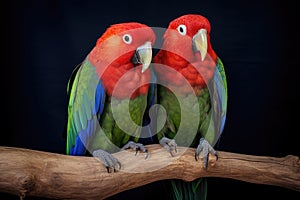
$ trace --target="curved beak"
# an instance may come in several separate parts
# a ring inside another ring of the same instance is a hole
[[[132,59],[132,62],[136,64],[142,64],[142,73],[146,71],[149,67],[151,63],[152,57],[152,49],[151,42],[147,41],[149,42],[146,42],[142,45],[137,48],[134,55]]]
[[[194,50],[199,51],[201,55],[201,60],[203,61],[205,59],[207,52],[207,31],[205,29],[201,29],[197,32],[198,33],[194,35],[192,39],[193,43]]]

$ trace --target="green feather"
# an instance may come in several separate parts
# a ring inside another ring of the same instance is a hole
[[[190,182],[186,182],[182,180],[171,180],[172,192],[174,199],[179,200],[206,200],[207,196],[207,179],[205,178],[201,178]]]
[[[227,80],[224,66],[221,60],[221,59],[218,58],[217,61],[217,65],[216,67],[218,71],[220,74],[222,80],[221,83],[223,86],[224,90],[222,91],[224,95],[223,94],[222,103],[224,111],[227,109],[227,103],[228,95]]]
[[[197,98],[198,104],[194,104],[192,96],[194,94],[183,96],[176,96],[163,86],[158,86],[158,95],[159,102],[167,111],[167,123],[164,129],[158,133],[158,137],[160,140],[163,135],[171,139],[175,137],[179,126],[183,126],[186,134],[180,138],[176,137],[176,143],[180,146],[187,144],[187,138],[194,137],[193,141],[190,147],[196,148],[199,143],[200,138],[204,137],[210,144],[214,145],[218,139],[221,133],[220,131],[221,121],[220,119],[226,115],[227,105],[227,85],[225,72],[223,64],[218,57],[216,68],[216,74],[210,82],[209,87],[199,89]],[[174,199],[206,199],[207,195],[207,181],[205,177],[200,179],[197,179],[191,182],[186,182],[179,180],[172,180],[171,182]],[[193,132],[190,124],[194,122],[199,114],[199,124],[196,136],[192,136],[191,132]],[[181,108],[179,102],[182,102],[183,112],[190,113],[185,120],[184,118],[185,123],[181,121]],[[217,105],[218,102],[221,102],[221,105]],[[200,114],[196,111],[199,108]],[[212,96],[213,102],[211,99]]]
[[[142,116],[146,109],[147,97],[146,95],[142,95],[132,99],[117,100],[113,105],[110,104],[111,100],[109,96],[107,99],[102,116],[101,115],[100,125],[103,131],[97,131],[91,145],[91,149],[102,149],[111,152],[117,151],[119,149],[116,147],[121,147],[126,144],[130,140],[136,141],[141,133],[141,129],[131,126],[132,122],[139,126],[142,126]],[[119,127],[123,127],[131,133],[128,134]],[[112,111],[111,106],[113,106],[114,111]],[[116,124],[116,120],[118,120],[118,124]],[[129,113],[127,112],[129,108]]]
[[[92,119],[97,120],[92,114],[92,110],[94,109],[95,98],[95,94],[96,88],[99,82],[99,78],[97,75],[95,68],[91,65],[89,61],[85,60],[83,63],[74,70],[72,76],[68,83],[68,90],[70,94],[68,109],[68,115],[67,138],[67,147],[66,151],[69,155],[71,148],[75,145],[77,134],[82,130],[87,128],[87,121]],[[73,81],[70,80],[73,79]]]

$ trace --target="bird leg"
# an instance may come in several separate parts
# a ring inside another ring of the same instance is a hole
[[[174,150],[177,154],[177,145],[174,139],[170,139],[166,137],[163,137],[159,142],[161,146],[162,146],[170,153],[173,158],[174,156]]]
[[[208,159],[209,153],[213,154],[218,160],[218,154],[214,149],[208,142],[208,141],[203,138],[201,138],[199,142],[199,144],[195,152],[195,160],[197,161],[199,160],[199,156],[202,151],[203,153],[203,159],[204,165],[204,169],[207,169],[208,161]]]
[[[130,148],[128,149],[132,149],[136,151],[135,155],[137,155],[138,151],[143,151],[141,152],[146,153],[146,155],[145,159],[149,158],[148,157],[148,151],[143,144],[139,143],[136,143],[132,141],[130,141],[122,147],[121,150],[124,150]]]
[[[119,171],[116,169],[117,165],[119,165],[119,169],[121,169],[121,163],[111,154],[101,149],[100,149],[93,151],[92,155],[95,157],[99,158],[102,163],[106,168],[108,173],[110,173],[113,168],[114,173],[115,172]]]

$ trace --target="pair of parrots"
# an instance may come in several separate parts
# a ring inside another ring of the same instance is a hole
[[[164,34],[162,46],[156,55],[152,55],[152,48],[155,42],[156,36],[152,28],[144,24],[134,22],[115,24],[109,27],[97,41],[95,46],[80,65],[74,69],[68,84],[68,117],[66,130],[67,138],[66,150],[68,155],[92,155],[99,158],[109,172],[118,170],[122,165],[111,153],[128,148],[144,152],[147,158],[148,153],[142,141],[146,138],[151,141],[158,141],[173,157],[176,153],[177,146],[187,146],[196,148],[195,159],[199,160],[199,154],[203,151],[204,165],[206,169],[208,153],[217,154],[213,147],[223,130],[225,122],[227,106],[227,87],[225,71],[221,61],[213,49],[210,39],[211,26],[207,18],[196,14],[187,14],[171,21]],[[176,180],[171,181],[173,196],[177,199],[206,199],[206,179],[199,179],[191,182]],[[164,126],[156,133],[155,128],[148,126],[160,117],[160,113],[166,114]],[[163,106],[165,112],[161,112],[157,108],[154,116],[150,119],[148,111],[155,103]]]

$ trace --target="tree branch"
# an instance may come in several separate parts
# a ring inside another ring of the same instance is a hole
[[[148,159],[145,159],[145,154],[139,153],[136,157],[134,151],[129,150],[116,153],[114,155],[122,164],[122,169],[115,173],[108,173],[99,160],[93,157],[88,157],[70,156],[31,150],[18,148],[4,147],[0,147],[0,192],[11,193],[22,197],[27,196],[37,196],[58,199],[102,199],[127,190],[160,180],[169,179],[179,179],[190,181],[200,177],[218,177],[234,179],[252,183],[272,185],[283,187],[293,190],[300,191],[300,164],[299,157],[289,155],[281,158],[246,155],[219,151],[219,159],[216,161],[215,157],[210,156],[208,169],[204,171],[202,160],[195,161],[194,154],[195,149],[179,147],[178,152],[175,157],[171,157],[169,153],[158,145],[148,145],[149,155]]]

